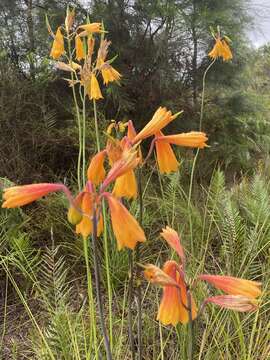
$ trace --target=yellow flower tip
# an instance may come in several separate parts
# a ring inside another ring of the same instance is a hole
[[[133,143],[135,143],[146,138],[151,136],[157,133],[163,128],[176,118],[179,114],[172,115],[171,111],[169,111],[165,108],[159,107],[154,114],[152,118],[141,131],[137,134],[133,140]]]
[[[240,295],[220,295],[218,296],[210,297],[205,300],[205,303],[212,303],[221,307],[224,308],[236,311],[243,312],[248,312],[257,310],[258,306],[258,301],[254,299]]]
[[[106,154],[106,150],[103,150],[98,153],[92,158],[89,166],[87,172],[88,180],[92,182],[94,184],[98,186],[105,178],[106,174],[104,167],[104,162]]]
[[[173,151],[169,143],[158,141],[158,136],[163,136],[162,132],[161,131],[154,135],[156,136],[155,146],[157,158],[158,167],[161,174],[165,174],[164,173],[168,174],[172,172],[176,172],[178,169],[179,164]]]
[[[255,281],[247,280],[230,276],[210,275],[203,274],[198,277],[199,281],[200,280],[206,281],[211,284],[218,289],[222,290],[228,294],[233,295],[240,295],[255,299],[262,295],[261,288],[261,283]]]
[[[168,226],[165,227],[167,228],[163,228],[161,233],[160,234],[166,241],[172,249],[176,251],[176,252],[179,256],[181,260],[183,265],[185,265],[185,261],[186,261],[183,247],[182,247],[178,233],[173,229]]]
[[[93,99],[98,100],[103,98],[99,85],[98,81],[95,75],[93,74],[91,74],[90,88],[90,92],[88,94],[91,101]]]
[[[102,24],[100,23],[89,23],[91,24],[87,24],[81,25],[77,28],[80,29],[84,30],[87,34],[88,35],[90,33],[101,33],[105,31],[102,28]],[[81,37],[81,34],[80,35]]]
[[[59,190],[64,190],[65,187],[61,184],[42,183],[38,184],[34,184],[19,186],[12,187],[5,189],[3,195],[4,203],[2,204],[2,208],[14,208],[29,204],[30,203],[41,198],[46,195],[52,192],[61,191]]]
[[[108,201],[111,217],[112,226],[113,230],[117,243],[118,251],[126,247],[133,250],[138,242],[145,242],[146,238],[143,230],[140,226],[136,220],[129,212],[121,202],[111,195],[107,193],[106,197]]]
[[[137,197],[137,184],[135,175],[133,170],[128,171],[128,172],[121,176],[116,179],[112,194],[118,198],[125,197],[129,199],[133,198],[134,199],[138,198]]]
[[[186,284],[181,273],[180,274],[179,265],[174,261],[167,261],[164,265],[163,270],[166,274],[174,280],[178,284],[178,288],[171,286],[164,286],[162,299],[160,304],[158,313],[157,318],[162,324],[167,325],[171,324],[171,325],[175,326],[179,323],[186,324],[189,320],[188,312],[186,308],[187,306],[187,289]],[[196,305],[192,296],[191,297],[191,305],[192,319],[195,319],[197,315],[197,309]]]
[[[84,193],[82,192],[78,194],[74,200],[74,204],[71,205],[68,210],[68,216],[67,214],[68,220],[72,225],[76,225],[81,222],[83,216],[81,208],[82,204],[83,195]]]
[[[165,273],[165,272],[156,266],[151,264],[148,264],[144,266],[144,275],[146,279],[147,280],[152,283],[157,285],[164,286],[173,286],[178,287],[178,285],[176,281]]]
[[[61,32],[61,28],[59,27],[58,27],[53,43],[52,48],[50,54],[51,57],[56,60],[57,59],[58,59],[65,53],[64,46],[64,40],[63,36]]]
[[[115,69],[110,65],[106,63],[104,63],[101,67],[101,71],[103,79],[104,84],[106,84],[106,85],[110,82],[119,81],[121,77],[121,74]]]
[[[75,56],[78,61],[80,61],[80,60],[85,58],[84,47],[83,43],[80,37],[78,36],[76,36],[75,39],[75,46],[76,56]]]

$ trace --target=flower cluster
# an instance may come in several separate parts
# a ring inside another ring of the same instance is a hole
[[[228,37],[224,37],[222,38],[219,31],[218,32],[215,36],[214,34],[213,36],[215,40],[215,44],[213,48],[209,53],[208,56],[214,60],[218,58],[222,58],[224,61],[228,61],[232,59],[233,58],[231,50],[228,44],[229,40],[229,38]]]
[[[187,283],[186,277],[185,266],[186,260],[183,248],[181,244],[180,239],[176,231],[167,226],[161,233],[161,235],[171,247],[176,252],[180,259],[179,263],[172,260],[167,261],[161,269],[154,265],[150,264],[144,266],[144,273],[145,277],[149,282],[159,285],[163,287],[163,295],[158,312],[157,319],[165,325],[171,324],[175,325],[179,323],[186,324],[189,320],[189,312],[193,320],[197,315],[197,307],[191,293],[192,286]],[[218,289],[223,290],[226,294],[206,298],[201,308],[208,303],[212,303],[224,308],[242,312],[256,310],[258,301],[255,299],[261,295],[260,283],[254,281],[246,280],[229,276],[211,275],[201,274],[194,283],[195,285],[197,280],[206,281]]]
[[[47,22],[49,31],[54,39],[51,50],[50,55],[54,60],[58,60],[56,65],[60,70],[71,72],[72,74],[72,79],[65,79],[69,82],[70,86],[74,86],[77,83],[84,87],[86,93],[92,101],[92,99],[98,100],[103,98],[98,79],[99,74],[101,74],[104,85],[108,85],[110,82],[119,81],[122,75],[111,65],[114,59],[107,59],[108,51],[111,42],[104,38],[105,31],[104,31],[102,23],[92,23],[80,25],[72,32],[71,31],[73,27],[75,14],[74,12],[68,9],[65,23],[65,27],[59,26],[55,35]],[[65,47],[65,38],[68,44],[68,50],[69,54],[68,59],[68,63],[59,60],[62,57],[66,56]],[[95,46],[96,40],[95,35],[100,34],[100,40],[96,58],[94,58]],[[75,58],[78,62],[72,61],[71,45],[74,41],[75,54]],[[64,38],[63,31],[65,31],[65,36]]]

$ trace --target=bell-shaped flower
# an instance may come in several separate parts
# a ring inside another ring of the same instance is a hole
[[[121,77],[121,74],[114,68],[109,64],[108,63],[104,63],[101,67],[101,72],[103,79],[104,84],[106,84],[106,85],[110,82],[119,81]]]
[[[67,214],[68,220],[72,225],[77,225],[82,219],[83,214],[82,213],[82,209],[81,209],[84,192],[80,192],[76,197],[73,202],[70,206],[68,210],[68,216]]]
[[[186,324],[189,320],[188,308],[187,289],[183,274],[178,264],[174,261],[167,261],[163,267],[163,271],[173,280],[178,284],[178,287],[167,285],[163,287],[163,294],[161,302],[159,308],[157,318],[162,324],[167,325],[171,324],[175,326],[179,323]],[[191,312],[193,321],[197,315],[197,309],[196,305],[192,296],[191,297]]]
[[[231,50],[225,39],[220,39],[222,38],[218,35],[215,39],[215,44],[212,50],[208,54],[210,58],[214,59],[221,58],[225,61],[228,61],[232,59],[233,58]]]
[[[92,183],[98,186],[105,178],[106,175],[104,167],[104,161],[106,154],[106,150],[103,150],[98,153],[92,158],[89,166],[87,172],[88,180]]]
[[[222,290],[228,294],[233,295],[241,295],[246,297],[255,299],[261,295],[261,283],[259,282],[248,280],[243,279],[230,276],[210,275],[203,274],[198,276],[198,279],[205,281],[209,283],[218,289]]]
[[[88,95],[91,101],[93,99],[97,100],[103,98],[99,85],[98,81],[95,75],[95,74],[92,73],[91,76],[90,84],[90,88],[86,89],[88,90]]]
[[[80,60],[85,58],[84,47],[83,43],[80,37],[78,36],[76,36],[75,39],[75,48],[76,54],[75,56],[78,61],[80,61]]]
[[[59,26],[55,35],[50,55],[53,59],[58,59],[65,53],[64,46],[64,39],[60,28]]]
[[[135,175],[133,170],[131,170],[119,177],[117,177],[113,190],[113,195],[118,198],[125,197],[129,199],[133,198],[134,200],[137,196],[137,184]]]
[[[147,241],[143,230],[140,226],[137,221],[129,212],[123,204],[109,193],[104,193],[104,195],[108,201],[111,219],[113,231],[117,242],[118,251],[126,247],[130,249],[134,249],[137,243]]]
[[[163,135],[161,131],[154,135],[156,139],[155,143],[156,153],[158,166],[160,173],[169,173],[177,171],[179,164],[173,151],[170,144],[162,141],[158,141],[158,137],[163,136]]]
[[[81,36],[87,36],[91,33],[99,33],[103,32],[102,25],[101,23],[90,23],[88,24],[84,24],[79,26],[78,29],[80,29],[84,30],[85,34],[83,33],[78,34]]]

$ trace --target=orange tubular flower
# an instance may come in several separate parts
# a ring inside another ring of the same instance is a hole
[[[156,111],[152,118],[144,128],[137,134],[133,140],[133,143],[137,143],[139,141],[151,136],[155,134],[167,125],[177,117],[181,112],[178,113],[174,115],[172,115],[171,111],[169,111],[165,108],[159,107]]]
[[[103,98],[99,85],[98,81],[95,75],[93,74],[91,74],[90,90],[90,94],[88,94],[90,98],[90,100],[93,99],[97,100]]]
[[[102,150],[93,157],[88,168],[87,172],[88,180],[92,182],[94,184],[98,186],[105,178],[106,175],[104,167],[104,161],[106,154],[106,150]]]
[[[258,308],[256,300],[240,295],[219,295],[221,296],[217,296],[211,297],[205,300],[205,303],[212,303],[217,305],[223,308],[231,309],[232,310],[241,312],[254,311]]]
[[[137,195],[137,184],[135,175],[133,170],[128,171],[128,172],[121,176],[116,179],[114,187],[113,192],[112,192],[114,196],[119,198],[121,197],[125,197],[129,199],[134,198],[132,199],[136,199]]]
[[[102,28],[102,24],[100,23],[93,23],[89,24],[81,25],[77,28],[83,30],[87,33],[99,33],[103,32]],[[83,33],[81,33],[80,36],[82,36],[81,34]],[[87,35],[89,34],[84,34]]]
[[[136,220],[129,212],[122,203],[115,198],[111,194],[107,193],[105,195],[108,201],[111,217],[112,226],[115,237],[116,237],[118,250],[120,250],[126,247],[130,249],[134,249],[137,243],[147,241],[143,230],[140,226]]]
[[[233,295],[241,295],[249,298],[254,299],[260,296],[262,292],[260,288],[261,284],[260,282],[252,281],[234,277],[229,276],[209,275],[202,274],[198,276],[198,279],[206,281],[211,284],[218,289],[222,290],[228,294]]]
[[[79,61],[84,58],[85,58],[84,49],[83,43],[80,37],[78,36],[76,36],[75,39],[75,45],[76,55],[76,59]]]
[[[225,39],[222,40],[219,35],[215,40],[216,41],[214,46],[212,50],[208,54],[210,58],[215,59],[216,59],[219,57],[223,59],[224,61],[228,61],[232,59],[233,57],[230,49]]]
[[[103,66],[102,64],[101,71],[104,83],[105,84],[107,85],[109,82],[118,81],[120,80],[121,76],[121,74],[115,69],[110,65],[106,63]]]
[[[207,146],[206,142],[208,139],[205,133],[201,132],[193,131],[192,132],[184,133],[173,135],[160,136],[156,139],[160,142],[163,142],[176,145],[190,147],[203,148]]]
[[[156,139],[155,144],[157,159],[157,161],[160,173],[169,173],[177,171],[179,164],[171,147],[169,143],[161,142],[163,141],[158,141],[158,137],[160,136],[164,136],[162,132],[161,131],[156,134],[155,135]]]
[[[84,192],[82,198],[81,204],[81,208],[83,215],[82,219],[76,227],[76,233],[82,235],[85,240],[91,233],[92,235],[93,227],[93,221],[92,219],[94,202],[93,199],[93,194],[92,194],[88,192]],[[103,231],[103,219],[101,213],[100,215],[97,227],[97,236],[101,236],[100,235]]]
[[[163,291],[163,296],[160,304],[158,313],[157,318],[162,324],[167,325],[171,324],[175,326],[180,322],[180,323],[184,324],[188,323],[189,319],[187,307],[187,289],[186,284],[183,278],[183,274],[180,272],[179,265],[174,261],[168,261],[164,264],[163,271],[170,277],[178,284],[179,288],[172,286],[164,286]],[[195,319],[197,315],[197,308],[195,302],[191,296],[191,305],[192,319]]]
[[[61,191],[68,192],[67,188],[62,184],[41,183],[39,184],[33,184],[20,186],[16,186],[4,189],[3,199],[6,201],[2,204],[2,208],[14,208],[22,206],[30,203],[52,192]]]
[[[173,249],[174,249],[179,256],[184,267],[186,260],[183,247],[182,247],[178,233],[173,229],[168,226],[167,225],[165,229],[163,228],[161,233],[160,234],[167,242],[171,247]]]
[[[59,59],[64,53],[65,52],[64,47],[64,40],[63,36],[61,32],[61,28],[59,27],[58,27],[53,43],[52,48],[50,54],[51,57],[56,60],[57,59]]]

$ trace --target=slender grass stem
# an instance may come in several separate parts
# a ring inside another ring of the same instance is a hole
[[[98,263],[98,259],[97,238],[97,221],[96,210],[94,210],[93,215],[93,224],[92,243],[93,251],[94,267],[95,277],[96,293],[100,322],[106,353],[106,356],[107,360],[112,360],[112,357],[110,343],[107,333],[105,325],[102,299],[100,283],[100,273]]]

